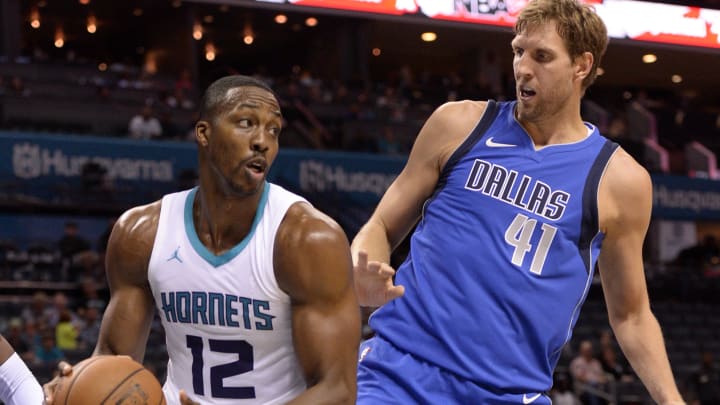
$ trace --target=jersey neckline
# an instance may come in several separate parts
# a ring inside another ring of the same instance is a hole
[[[510,117],[511,125],[515,126],[520,129],[525,136],[522,141],[524,143],[529,146],[534,153],[539,154],[550,152],[585,148],[589,144],[597,137],[593,136],[599,134],[598,128],[594,125],[586,121],[582,121],[587,130],[587,136],[575,141],[550,144],[539,147],[536,146],[532,138],[516,117],[515,113],[517,102],[516,100],[509,103],[511,110]]]
[[[219,255],[213,254],[200,240],[195,229],[193,217],[193,204],[198,187],[195,187],[187,194],[184,207],[184,224],[186,234],[191,245],[197,254],[207,262],[214,267],[218,267],[227,263],[236,257],[247,245],[252,238],[254,234],[258,224],[262,218],[267,201],[270,187],[269,183],[265,182],[260,200],[250,230],[244,239],[229,250]]]

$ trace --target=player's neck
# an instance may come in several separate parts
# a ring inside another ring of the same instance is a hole
[[[193,220],[197,235],[201,241],[208,249],[216,254],[220,254],[230,249],[242,241],[250,232],[262,194],[262,190],[246,197],[230,197],[214,190],[212,186],[206,186],[201,183],[193,205]]]
[[[534,120],[518,121],[533,141],[536,149],[555,144],[561,144],[577,142],[587,137],[588,133],[587,128],[584,124],[581,117],[578,104],[578,108],[566,108],[556,112]]]

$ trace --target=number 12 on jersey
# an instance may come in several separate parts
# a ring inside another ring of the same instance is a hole
[[[517,214],[515,218],[507,229],[504,236],[507,243],[515,248],[511,261],[515,266],[522,267],[526,254],[535,248],[530,267],[530,272],[541,275],[547,256],[550,247],[557,231],[556,227],[542,222],[540,240],[535,247],[530,243],[532,239],[537,223],[537,219],[532,219],[522,214]]]
[[[238,360],[210,367],[210,380],[211,396],[215,398],[247,399],[256,397],[254,387],[226,387],[223,382],[224,378],[239,375],[253,370],[253,347],[245,340],[224,340],[208,339],[210,351],[233,354]],[[203,356],[204,344],[201,336],[186,335],[186,344],[192,355],[192,364],[191,369],[193,381],[193,390],[196,395],[205,395],[205,384],[203,376],[204,361]]]

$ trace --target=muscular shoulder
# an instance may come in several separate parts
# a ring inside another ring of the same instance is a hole
[[[309,294],[331,294],[337,290],[333,287],[346,281],[351,267],[349,243],[343,230],[334,220],[309,204],[300,202],[290,207],[283,220],[276,236],[274,254],[275,273],[279,286],[296,301],[305,301],[310,299]]]
[[[601,229],[606,232],[615,225],[620,227],[634,223],[644,223],[649,219],[652,203],[652,186],[650,177],[647,171],[624,150],[620,149],[612,156],[600,185],[599,206],[600,211]]]
[[[107,269],[115,269],[119,272],[143,272],[146,268],[149,261],[157,230],[160,213],[161,202],[157,201],[147,205],[135,207],[125,212],[118,220],[114,226],[108,244],[108,263],[112,264]],[[145,277],[144,273],[138,276]]]
[[[462,100],[464,101],[448,102],[443,104],[435,110],[429,119],[426,125],[431,125],[447,134],[458,136],[465,136],[473,129],[484,113],[488,102],[480,101]]]
[[[438,169],[442,168],[452,154],[468,136],[475,127],[485,112],[487,103],[482,101],[475,101],[466,100],[455,102],[448,102],[437,108],[426,122],[416,140],[414,148],[409,159],[423,161],[426,160]]]
[[[157,230],[160,213],[161,201],[157,201],[149,204],[132,208],[122,214],[116,223],[113,230],[113,235],[120,237],[135,248],[147,245],[149,243],[151,248]]]
[[[341,227],[331,218],[309,204],[303,202],[299,202],[292,205],[288,210],[278,230],[275,244],[277,248],[284,250],[290,250],[305,249],[325,246],[330,243],[346,242],[346,237]]]

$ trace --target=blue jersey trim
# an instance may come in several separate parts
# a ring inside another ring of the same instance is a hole
[[[445,186],[448,178],[453,168],[460,160],[463,156],[469,152],[478,141],[482,138],[493,123],[498,114],[499,110],[498,104],[495,100],[489,99],[486,105],[486,109],[478,123],[467,138],[463,142],[452,154],[446,163],[441,172],[432,195],[424,202],[422,209],[422,217],[424,217],[424,213],[427,206],[438,194]]]
[[[586,271],[591,273],[592,259],[591,254],[592,242],[599,231],[597,194],[600,181],[605,170],[609,160],[619,145],[611,141],[607,140],[598,154],[590,170],[584,187],[582,201],[583,206],[582,213],[582,219],[580,237],[578,244],[581,256],[584,262]]]
[[[268,197],[270,186],[266,181],[263,190],[251,228],[246,237],[238,244],[226,252],[220,255],[216,255],[206,248],[202,243],[197,235],[194,224],[193,217],[193,205],[197,187],[193,188],[188,194],[186,198],[184,212],[184,222],[186,234],[193,248],[203,259],[214,267],[218,267],[229,262],[233,259],[242,251],[252,238],[259,222],[261,220]]]
[[[484,113],[477,125],[470,134],[454,152],[447,161],[441,173],[436,186],[436,192],[443,188],[452,169],[458,163],[462,157],[468,153],[479,140],[483,137],[494,121],[499,111],[498,103],[494,100],[488,100]]]

